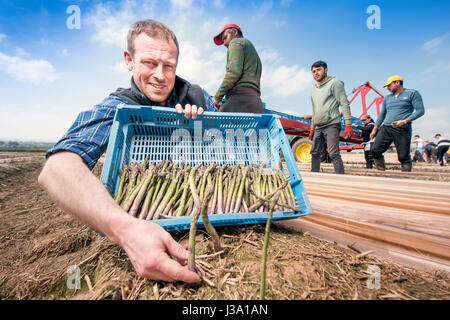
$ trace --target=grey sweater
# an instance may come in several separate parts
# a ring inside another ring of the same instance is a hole
[[[351,125],[352,121],[350,106],[345,91],[343,82],[335,77],[328,76],[323,83],[314,87],[311,93],[311,98],[313,111],[311,129],[321,128],[333,124],[341,122],[340,115],[339,106],[341,106],[344,118],[345,125]]]

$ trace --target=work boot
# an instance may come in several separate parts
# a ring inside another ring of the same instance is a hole
[[[385,171],[386,167],[385,169],[385,162],[384,158],[379,158],[381,159],[374,159],[374,164],[376,169],[378,170]]]
[[[412,168],[412,164],[410,163],[402,163],[401,166],[401,171],[404,172],[411,172]]]

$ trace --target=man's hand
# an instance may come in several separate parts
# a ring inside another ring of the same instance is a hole
[[[213,99],[214,104],[217,109],[218,109],[219,111],[221,106],[217,100]]]
[[[358,125],[353,123],[352,124],[351,126],[356,128],[357,126],[358,128]]]
[[[141,277],[149,278],[154,280],[171,281],[183,281],[189,283],[195,283],[200,282],[200,278],[198,274],[189,270],[187,266],[183,266],[177,261],[171,258],[170,256],[180,261],[186,261],[188,257],[187,251],[178,243],[160,226],[154,223],[147,221],[133,218],[123,228],[120,232],[119,243],[125,250],[137,273]]]
[[[378,130],[378,127],[374,126],[374,127],[370,135],[370,140],[373,140],[375,137]]]
[[[345,139],[349,139],[353,134],[353,132],[352,125],[346,125],[344,133],[345,135]]]
[[[184,109],[185,113],[185,116],[188,120],[192,115],[192,119],[196,119],[198,115],[202,115],[204,111],[205,110],[201,107],[199,107],[199,108],[195,105],[186,104]],[[177,104],[175,108],[176,110],[179,114],[183,113],[183,106],[182,108],[181,104]]]
[[[393,124],[391,124],[393,128],[398,128],[403,126],[407,124],[408,123],[409,123],[408,119],[403,119],[405,120],[398,120],[391,123]]]
[[[315,130],[313,129],[311,129],[308,137],[310,141],[311,140],[312,142],[314,134]]]

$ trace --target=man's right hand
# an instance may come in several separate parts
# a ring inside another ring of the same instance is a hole
[[[185,114],[185,116],[188,120],[191,116],[194,120],[196,119],[198,115],[202,115],[204,111],[205,110],[201,107],[198,107],[195,105],[186,104],[184,108]],[[183,108],[181,104],[177,104],[175,107],[176,111],[180,114],[183,113]]]
[[[189,283],[195,283],[200,282],[200,278],[198,274],[189,270],[187,266],[183,266],[177,261],[172,258],[174,258],[180,261],[186,261],[188,257],[187,251],[178,243],[173,239],[171,235],[160,226],[154,223],[148,221],[131,218],[119,233],[119,243],[124,249],[139,276],[155,280],[170,281],[183,281]]]
[[[313,129],[311,129],[308,137],[310,141],[311,140],[312,142],[314,134],[315,130]]]
[[[375,137],[378,130],[378,127],[374,127],[370,135],[370,140],[373,140]]]

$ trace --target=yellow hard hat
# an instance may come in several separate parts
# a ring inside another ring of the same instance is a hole
[[[388,78],[387,82],[385,83],[383,87],[386,87],[392,83],[392,82],[397,81],[403,81],[403,78],[399,76],[395,75],[397,76],[392,76]]]

